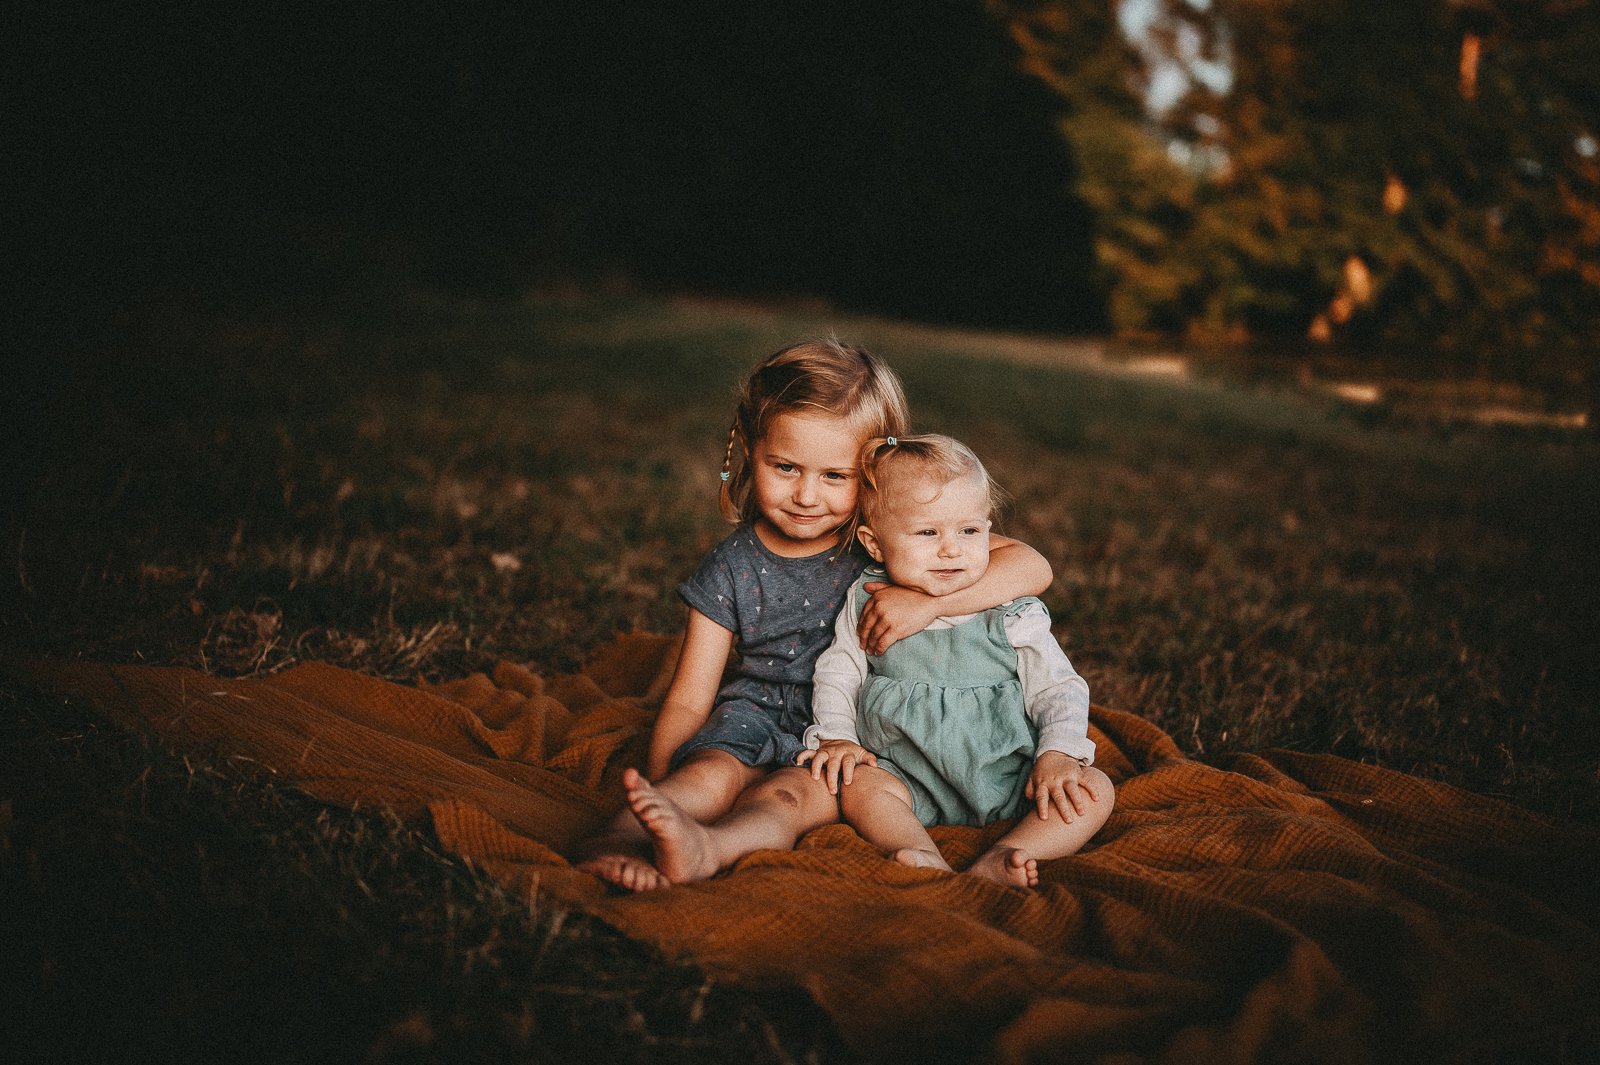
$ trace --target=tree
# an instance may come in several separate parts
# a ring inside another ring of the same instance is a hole
[[[989,11],[1010,33],[1023,55],[1024,69],[1050,88],[1061,102],[1060,131],[1079,163],[1078,192],[1092,209],[1099,282],[1106,289],[1108,323],[1121,334],[1181,332],[1202,273],[1198,266],[1174,258],[1175,239],[1193,225],[1195,176],[1171,160],[1146,111],[1143,89],[1149,76],[1142,59],[1118,28],[1115,10],[1103,0],[989,0]]]
[[[1600,323],[1600,63],[1600,5],[1574,0],[1412,0],[1159,0],[1121,7],[1148,15],[1131,42],[1120,38],[1105,5],[1082,0],[991,0],[990,6],[1022,45],[1029,69],[1065,101],[1063,132],[1083,165],[1081,192],[1096,211],[1096,244],[1114,326],[1125,332],[1160,331],[1210,339],[1316,340],[1421,357],[1442,353],[1496,372],[1537,372],[1537,353],[1581,352]]]
[[[1218,0],[1208,12],[1176,1],[1186,19],[1208,23],[1208,39],[1225,41],[1234,79],[1225,94],[1198,85],[1168,118],[1168,134],[1197,146],[1214,146],[1223,163],[1199,189],[1196,224],[1182,239],[1203,248],[1177,254],[1210,263],[1211,297],[1201,325],[1244,325],[1253,335],[1290,336],[1303,332],[1360,346],[1473,353],[1481,367],[1493,359],[1505,370],[1528,352],[1575,346],[1593,329],[1600,271],[1596,269],[1595,97],[1600,75],[1585,57],[1600,54],[1600,12],[1591,4],[1357,0]]]

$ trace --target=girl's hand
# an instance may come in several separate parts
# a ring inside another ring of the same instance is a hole
[[[846,740],[824,740],[817,749],[803,751],[797,757],[797,765],[811,764],[813,778],[820,781],[826,773],[829,792],[838,795],[841,772],[846,786],[852,783],[854,770],[858,765],[877,766],[876,756],[855,742]]]
[[[939,616],[939,599],[916,590],[882,582],[871,582],[863,586],[871,595],[862,609],[858,627],[861,648],[870,655],[880,655],[896,642],[923,630]]]
[[[1078,760],[1058,751],[1050,750],[1039,754],[1032,769],[1025,790],[1025,795],[1036,803],[1039,819],[1047,819],[1049,808],[1054,804],[1064,822],[1071,823],[1086,812],[1085,795],[1089,802],[1099,802],[1101,797],[1084,773],[1084,766]]]

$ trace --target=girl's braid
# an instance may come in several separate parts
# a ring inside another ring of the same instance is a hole
[[[729,481],[731,473],[733,454],[738,435],[738,423],[737,418],[730,430],[720,477],[723,482]]]

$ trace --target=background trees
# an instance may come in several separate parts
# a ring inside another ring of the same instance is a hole
[[[258,282],[294,267],[269,252],[280,219],[352,222],[405,235],[437,280],[478,287],[622,276],[656,286],[821,296],[847,307],[970,324],[1291,343],[1313,340],[1494,372],[1535,373],[1546,360],[1589,359],[1600,301],[1600,6],[1586,0],[895,0],[866,5],[836,0],[490,3],[225,7],[180,0],[138,19],[112,4],[38,8],[10,42],[9,112],[21,119],[13,200],[27,273],[56,283],[58,318],[80,313],[85,291],[114,297],[175,269]]]
[[[1600,8],[1590,3],[1427,0],[1398,5],[1377,0],[1163,0],[1122,5],[1146,11],[1135,65],[1152,107],[1142,115],[1106,105],[1105,82],[1072,41],[1105,33],[1095,4],[1063,2],[992,4],[1075,110],[1063,131],[1086,161],[1083,189],[1098,211],[1101,265],[1108,270],[1112,321],[1123,330],[1182,330],[1193,336],[1337,342],[1428,361],[1439,357],[1516,376],[1552,353],[1586,351],[1600,317],[1600,63]]]

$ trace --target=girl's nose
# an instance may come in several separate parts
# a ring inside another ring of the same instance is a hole
[[[811,478],[802,476],[797,481],[793,496],[794,500],[798,505],[807,506],[811,505],[817,499],[817,487]]]

